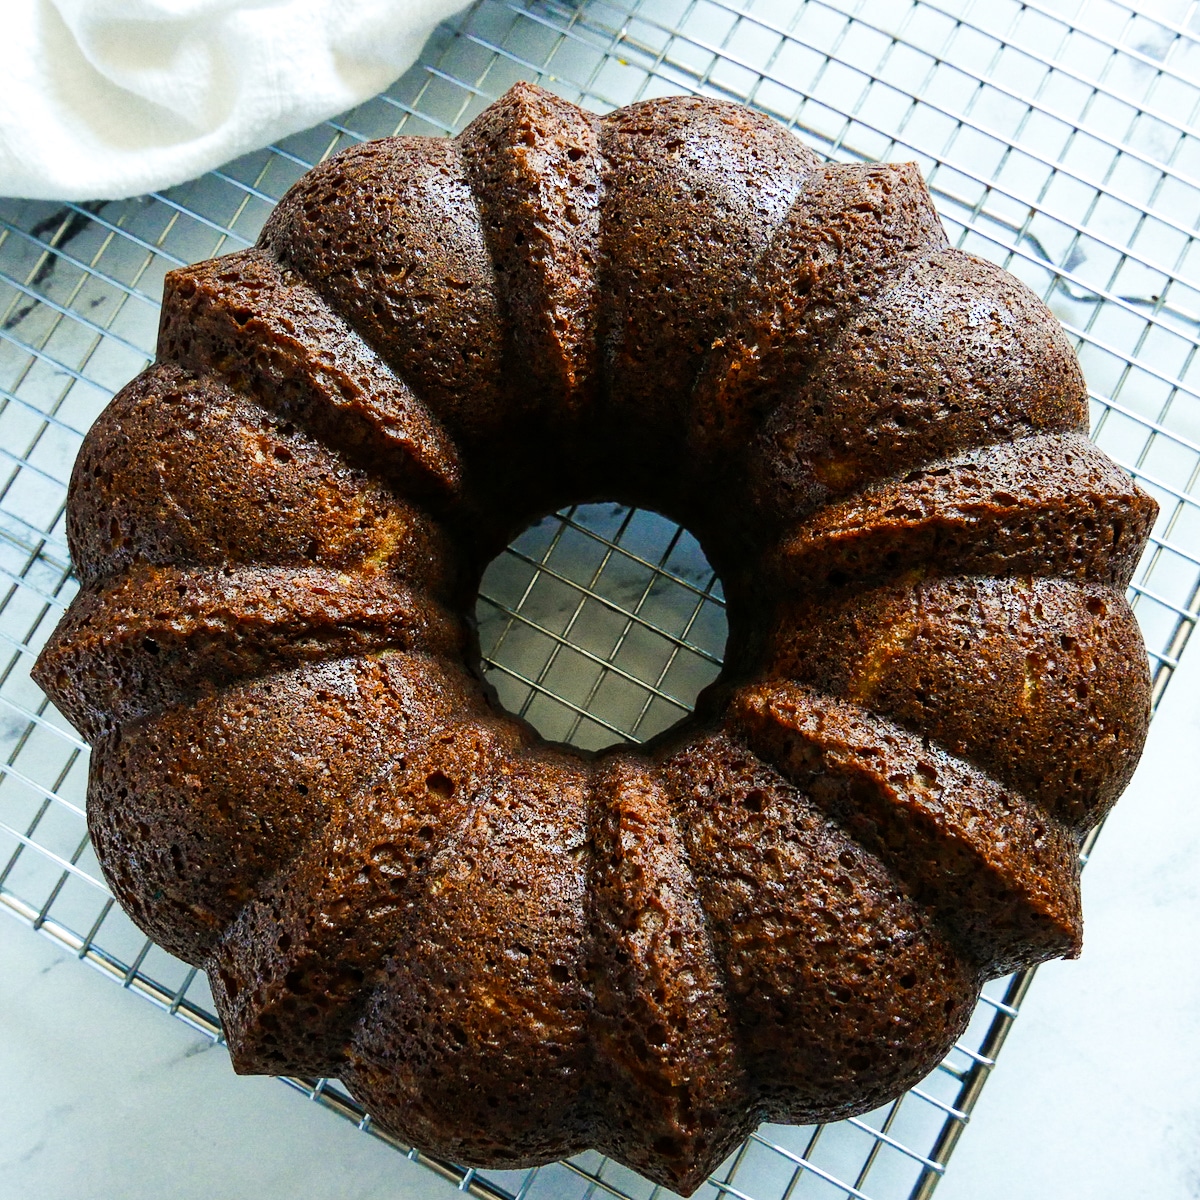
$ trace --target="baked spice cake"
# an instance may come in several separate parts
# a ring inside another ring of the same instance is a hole
[[[300,179],[269,218],[257,247],[168,275],[157,362],[118,395],[87,437],[72,478],[67,530],[82,589],[39,660],[36,678],[94,747],[87,813],[98,856],[117,899],[150,937],[208,973],[237,1071],[339,1076],[383,1125],[427,1151],[472,1165],[516,1167],[595,1148],[686,1194],[759,1122],[826,1122],[875,1108],[929,1073],[963,1030],[985,979],[1080,949],[1078,846],[1127,784],[1147,730],[1147,656],[1123,594],[1155,516],[1155,504],[1086,439],[1087,396],[1073,349],[1046,306],[1006,272],[950,247],[915,166],[827,164],[770,120],[737,105],[696,98],[653,99],[601,118],[521,83],[454,139],[398,137],[346,149]],[[597,498],[655,509],[693,530],[726,588],[729,628],[726,664],[690,719],[646,746],[585,754],[547,742],[501,707],[482,679],[471,613],[483,568],[523,526],[562,505]]]

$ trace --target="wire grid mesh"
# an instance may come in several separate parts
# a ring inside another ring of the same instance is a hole
[[[163,194],[113,204],[0,203],[0,833],[0,905],[208,1036],[221,1036],[204,977],[147,942],[111,902],[83,827],[87,749],[29,680],[28,667],[75,590],[64,538],[64,485],[83,434],[110,396],[152,357],[162,276],[168,268],[250,244],[274,202],[307,167],[350,142],[395,133],[453,134],[517,79],[533,79],[597,112],[654,95],[692,91],[744,100],[773,115],[835,160],[917,160],[956,244],[1008,267],[1046,299],[1075,340],[1092,392],[1093,436],[1158,499],[1162,512],[1130,593],[1152,657],[1156,700],[1163,692],[1200,608],[1200,366],[1196,354],[1200,299],[1200,17],[1194,0],[1133,7],[1107,0],[604,0],[481,0],[434,35],[419,64],[388,91],[347,114]],[[563,511],[529,530],[487,571],[478,611],[486,667],[504,702],[552,736],[589,747],[648,737],[674,722],[718,668],[725,631],[720,589],[692,536],[654,514],[600,504]],[[822,1128],[762,1127],[700,1192],[700,1196],[920,1198],[931,1194],[1031,979],[1030,973],[990,984],[967,1033],[939,1070],[897,1102],[861,1119]],[[646,1181],[594,1154],[531,1172],[469,1172],[400,1147],[474,1195],[509,1197],[658,1196]],[[288,1081],[369,1130],[370,1118],[332,1081]]]

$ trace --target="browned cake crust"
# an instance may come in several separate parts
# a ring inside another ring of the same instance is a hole
[[[688,97],[649,101],[600,118],[522,83],[454,139],[396,138],[348,149],[307,174],[278,205],[256,248],[168,275],[157,363],[120,393],[86,438],[71,483],[67,532],[83,588],[39,660],[36,678],[93,746],[88,821],[105,875],[132,919],[169,950],[207,969],[237,1071],[339,1075],[382,1124],[426,1150],[481,1167],[535,1164],[592,1146],[686,1194],[761,1120],[816,1123],[870,1110],[921,1079],[954,1044],[986,978],[1080,949],[1078,845],[1127,784],[1146,733],[1147,659],[1124,593],[1157,509],[1085,436],[1088,400],[1074,352],[1046,306],[1004,271],[950,248],[915,166],[826,164],[769,120],[735,105]],[[730,603],[726,667],[689,721],[646,747],[584,755],[546,742],[502,710],[481,680],[469,614],[483,567],[526,522],[565,502],[604,498],[657,509],[691,527],[722,576]]]

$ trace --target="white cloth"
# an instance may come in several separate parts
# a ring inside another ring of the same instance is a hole
[[[50,199],[117,199],[176,184],[355,105],[385,88],[414,62],[437,23],[465,6],[466,0],[0,0],[0,195]]]

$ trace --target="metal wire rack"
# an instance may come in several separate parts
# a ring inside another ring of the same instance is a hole
[[[770,113],[835,160],[917,160],[955,243],[1012,270],[1046,299],[1075,340],[1091,389],[1094,438],[1159,499],[1161,515],[1131,591],[1160,697],[1200,611],[1200,16],[1196,0],[1165,0],[1139,7],[1112,0],[480,0],[433,36],[419,64],[387,91],[351,112],[170,191],[113,204],[0,203],[0,906],[155,1004],[214,1038],[221,1036],[204,977],[153,946],[121,915],[104,887],[83,826],[87,749],[29,680],[29,666],[75,588],[64,538],[64,487],[82,435],[112,394],[152,357],[162,276],[168,268],[250,244],[275,200],[312,164],[350,142],[395,133],[453,134],[517,79],[533,79],[598,112],[659,93],[698,92],[739,99]],[[504,702],[554,737],[590,747],[649,737],[676,720],[719,667],[725,633],[720,587],[692,536],[655,514],[601,504],[562,511],[527,531],[488,570],[477,608],[486,667]],[[826,1128],[762,1127],[698,1194],[760,1200],[811,1197],[920,1200],[932,1193],[1033,975],[991,983],[962,1042],[922,1085],[877,1113]],[[638,1200],[663,1193],[595,1153],[526,1173],[468,1171],[398,1147],[476,1196],[525,1200],[609,1195]],[[384,1138],[335,1081],[287,1080],[320,1102]]]

